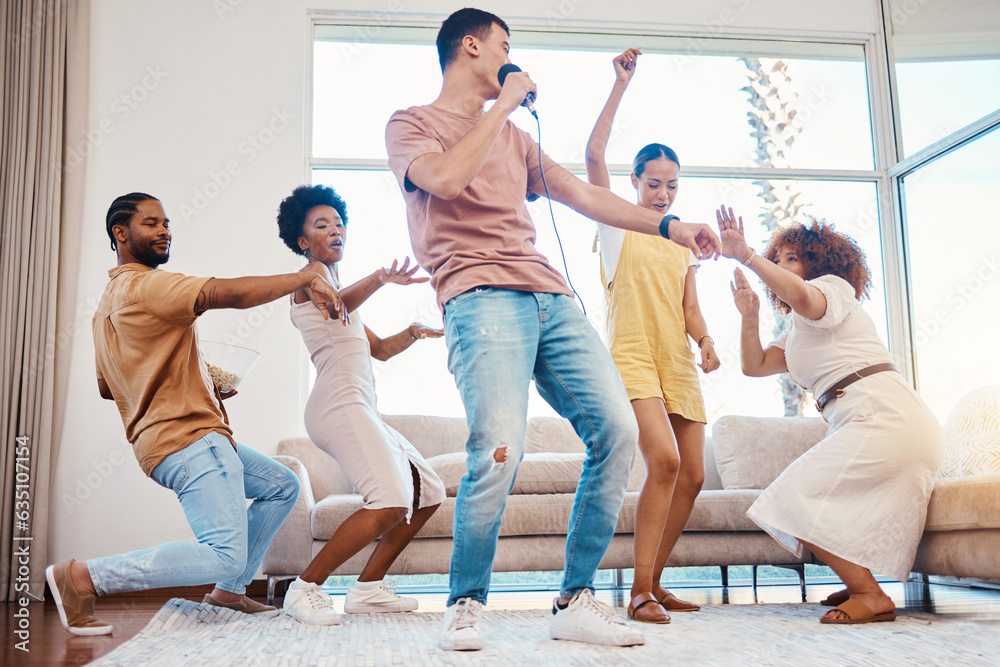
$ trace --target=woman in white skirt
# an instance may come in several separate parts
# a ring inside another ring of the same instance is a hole
[[[308,435],[315,444],[336,459],[357,492],[363,496],[364,506],[344,521],[300,576],[290,585],[284,600],[284,612],[303,623],[325,625],[340,623],[331,598],[319,588],[333,571],[373,541],[379,540],[356,583],[346,594],[345,613],[412,611],[418,607],[416,599],[400,597],[382,583],[387,570],[444,499],[444,485],[416,449],[403,436],[383,422],[377,407],[371,359],[388,360],[421,339],[442,337],[444,332],[416,323],[391,337],[380,338],[364,325],[356,309],[385,283],[404,285],[428,281],[414,276],[417,266],[410,269],[408,258],[400,268],[395,261],[389,269],[381,268],[366,278],[341,290],[337,265],[344,256],[347,214],[345,201],[329,187],[319,185],[298,187],[280,204],[278,218],[279,234],[287,246],[310,261],[303,269],[322,272],[338,290],[345,306],[342,313],[328,304],[329,319],[310,302],[311,295],[303,290],[292,295],[291,320],[301,333],[318,375],[306,405],[304,420]]]
[[[943,454],[942,430],[927,406],[900,376],[870,317],[861,309],[860,300],[868,295],[872,282],[864,253],[853,240],[820,221],[776,229],[762,257],[746,244],[741,220],[723,206],[717,213],[724,256],[738,260],[759,276],[776,311],[792,315],[784,334],[764,348],[759,339],[759,300],[743,273],[736,268],[731,289],[742,317],[741,360],[744,375],[759,377],[786,372],[802,388],[812,391],[830,428],[826,437],[795,461],[764,491],[746,514],[792,552],[801,555],[804,546],[834,570],[847,587],[823,602],[839,605],[820,618],[822,623],[859,623],[895,620],[895,604],[876,582],[872,570],[902,581],[908,577],[922,532],[935,476]]]

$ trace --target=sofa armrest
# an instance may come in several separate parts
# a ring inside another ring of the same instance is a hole
[[[299,460],[291,456],[275,455],[273,459],[289,468],[299,478],[301,489],[298,499],[283,523],[266,551],[262,565],[262,572],[267,575],[300,574],[312,559],[313,536],[311,530],[311,515],[316,503],[313,495],[307,470]]]

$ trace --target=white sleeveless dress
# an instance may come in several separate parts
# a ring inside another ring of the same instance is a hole
[[[407,507],[407,522],[415,509],[411,465],[418,471],[420,482],[419,509],[441,503],[446,498],[443,483],[421,455],[402,435],[383,422],[377,407],[370,347],[360,315],[357,311],[350,313],[351,323],[345,327],[339,319],[324,320],[320,312],[310,300],[299,304],[291,303],[291,320],[302,336],[317,372],[317,378],[306,404],[304,419],[308,435],[315,444],[336,459],[357,492],[363,497],[366,509]]]
[[[827,436],[791,464],[762,494],[748,510],[747,515],[793,553],[802,556],[801,539],[853,563],[904,582],[908,577],[922,533],[935,477],[943,455],[943,431],[928,407],[897,372],[884,372],[868,376],[848,386],[843,397],[830,402],[822,414],[830,426]],[[784,349],[788,372],[796,383],[818,396],[842,378],[865,367],[892,361],[870,317],[863,311],[849,282],[828,274],[808,282],[821,290],[828,301],[825,315],[818,320],[808,320],[794,313],[786,333],[770,345]]]

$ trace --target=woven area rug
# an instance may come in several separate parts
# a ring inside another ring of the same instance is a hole
[[[825,609],[815,604],[707,605],[700,612],[674,615],[671,625],[644,626],[645,646],[620,648],[551,640],[548,636],[549,612],[544,610],[486,611],[480,623],[487,649],[477,652],[445,652],[435,649],[443,613],[424,612],[344,616],[342,625],[330,627],[305,626],[284,616],[262,619],[181,599],[170,600],[138,635],[93,664],[99,667],[145,665],[283,665],[512,665],[539,664],[616,666],[661,664],[724,665],[995,665],[1000,663],[1000,623],[965,620],[903,610],[895,622],[850,626],[821,626],[817,619]]]

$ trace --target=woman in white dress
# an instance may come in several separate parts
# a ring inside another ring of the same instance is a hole
[[[298,187],[281,203],[278,216],[279,234],[287,246],[310,261],[302,270],[320,271],[340,292],[345,314],[330,307],[328,320],[313,306],[305,290],[292,295],[291,319],[302,335],[318,374],[306,405],[305,426],[311,441],[336,459],[357,492],[363,496],[364,506],[344,521],[323,548],[289,588],[283,601],[286,614],[306,624],[329,625],[340,622],[330,597],[319,588],[334,570],[376,539],[380,540],[355,584],[346,594],[345,613],[410,611],[418,608],[416,599],[400,597],[382,583],[387,570],[444,499],[444,485],[415,448],[403,436],[384,423],[377,408],[371,357],[384,361],[409,348],[418,339],[443,337],[443,332],[415,322],[396,335],[381,339],[363,324],[356,308],[387,282],[404,285],[428,281],[413,276],[419,267],[409,268],[409,261],[380,270],[341,290],[337,267],[345,252],[347,212],[343,199],[327,186]]]
[[[859,300],[867,296],[872,282],[864,253],[850,237],[837,233],[828,223],[797,224],[774,231],[762,258],[746,244],[741,220],[723,206],[717,213],[724,256],[737,259],[761,278],[774,309],[792,315],[786,332],[764,349],[759,341],[759,300],[743,273],[736,268],[731,289],[742,318],[741,359],[744,375],[760,377],[787,371],[796,383],[812,392],[830,428],[826,437],[794,462],[764,491],[746,513],[785,547],[801,556],[803,545],[834,570],[847,587],[824,602],[839,604],[820,619],[824,623],[859,623],[895,620],[895,604],[876,582],[872,570],[903,581],[908,577],[923,529],[934,478],[943,453],[942,430],[930,410],[896,370],[871,318],[862,310]]]

